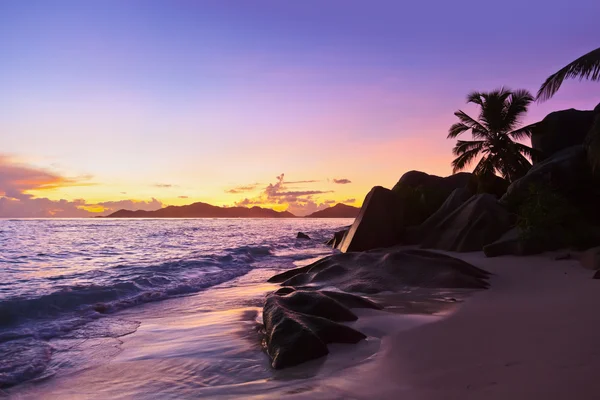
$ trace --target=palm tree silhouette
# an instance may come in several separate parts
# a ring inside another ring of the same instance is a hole
[[[559,89],[565,79],[570,78],[578,78],[581,80],[585,79],[595,81],[600,80],[600,47],[586,54],[572,62],[546,79],[538,91],[536,98],[540,102],[550,99]]]
[[[502,88],[489,92],[472,92],[467,97],[467,103],[477,104],[480,108],[478,121],[471,117],[461,110],[454,113],[461,121],[452,125],[449,130],[448,138],[455,138],[465,132],[470,131],[474,140],[466,141],[458,140],[453,150],[453,154],[457,156],[452,163],[454,173],[464,169],[474,161],[477,157],[481,157],[473,172],[477,176],[484,176],[498,173],[506,179],[511,182],[523,176],[531,166],[529,159],[535,153],[532,148],[516,141],[532,136],[531,134],[534,124],[519,128],[521,118],[526,112],[529,105],[534,99],[530,92],[526,90],[513,90]]]

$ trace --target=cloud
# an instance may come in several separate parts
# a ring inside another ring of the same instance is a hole
[[[186,199],[190,197],[183,195],[177,197],[181,199]]]
[[[350,199],[343,200],[342,203],[355,203],[356,201],[356,199],[354,198],[348,198]]]
[[[159,184],[154,184],[153,187],[162,188],[172,188],[177,187],[177,185],[169,184],[165,184],[157,183]]]
[[[90,177],[76,178],[67,178],[53,172],[38,168],[18,163],[11,158],[5,155],[0,155],[0,196],[4,196],[16,199],[31,197],[25,192],[33,190],[48,190],[68,186],[75,186],[83,184],[91,184],[82,182]]]
[[[325,204],[329,205],[331,204],[335,204],[336,202],[336,200],[326,200],[322,203]]]
[[[333,191],[313,190],[290,190],[288,184],[302,184],[320,182],[316,180],[308,180],[287,182],[283,173],[276,177],[276,183],[271,183],[265,187],[259,195],[251,198],[245,198],[239,201],[235,202],[235,206],[262,206],[287,205],[287,210],[297,215],[305,215],[329,206],[323,202],[319,203],[313,199],[313,196],[323,194],[330,193]]]
[[[346,178],[335,179],[334,177],[333,182],[336,184],[350,184],[351,182],[352,181]]]
[[[98,205],[104,207],[104,213],[111,213],[120,209],[137,210],[153,211],[159,209],[163,207],[163,203],[153,197],[150,201],[136,200],[130,200],[110,201],[102,202],[88,206]]]
[[[162,203],[154,198],[148,201],[131,200],[111,201],[99,203],[89,203],[83,199],[67,200],[63,199],[53,200],[43,197],[35,197],[27,191],[33,191],[48,190],[63,187],[89,185],[89,177],[71,178],[64,177],[57,173],[39,168],[18,163],[6,155],[0,155],[0,217],[17,218],[52,217],[87,217],[107,214],[122,208],[152,210],[162,207]]]
[[[256,189],[260,184],[259,183],[255,183],[253,184],[239,186],[229,189],[224,192],[232,194],[237,194],[252,191]]]

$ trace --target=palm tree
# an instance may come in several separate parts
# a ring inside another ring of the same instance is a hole
[[[552,97],[558,90],[566,78],[577,78],[595,81],[600,80],[600,47],[588,53],[577,59],[549,77],[545,81],[540,88],[537,94],[537,101],[545,101]]]
[[[532,165],[528,159],[532,157],[534,150],[527,146],[516,141],[532,136],[530,135],[534,125],[520,127],[520,119],[526,112],[529,105],[535,98],[526,90],[518,90],[512,91],[506,88],[501,88],[488,93],[482,92],[472,92],[467,97],[467,103],[477,104],[481,109],[477,120],[471,117],[461,110],[454,113],[461,121],[451,126],[447,138],[455,138],[465,132],[470,131],[474,140],[466,141],[458,140],[453,150],[453,154],[458,156],[452,163],[454,173],[464,169],[473,162],[476,158],[481,157],[473,172],[475,175],[482,176],[498,173],[510,182],[522,177]]]

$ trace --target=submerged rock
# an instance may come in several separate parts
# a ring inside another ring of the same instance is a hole
[[[278,369],[292,366],[327,355],[329,351],[326,345],[330,343],[356,343],[366,338],[365,335],[347,326],[338,323],[333,321],[351,321],[357,318],[349,309],[336,300],[326,295],[316,291],[293,291],[283,295],[274,293],[268,296],[263,311],[266,349],[272,360],[272,367]]]
[[[498,201],[492,194],[480,194],[472,197],[456,209],[449,215],[428,231],[421,247],[461,252],[480,251],[484,246],[493,242],[510,229],[513,224],[513,217]]]
[[[306,234],[302,232],[298,232],[297,237],[297,239],[310,239],[310,237]]]

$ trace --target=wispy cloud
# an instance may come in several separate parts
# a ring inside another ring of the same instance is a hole
[[[158,183],[156,184],[155,184],[152,186],[159,188],[170,188],[179,187],[176,185],[170,184]]]
[[[351,204],[356,202],[356,199],[354,198],[348,198],[350,199],[343,200],[342,203],[349,203]]]
[[[288,206],[287,210],[297,215],[305,215],[323,208],[327,207],[327,203],[318,203],[312,196],[334,192],[333,191],[313,190],[290,190],[288,184],[303,184],[320,182],[317,180],[310,180],[294,181],[288,182],[284,180],[285,176],[283,173],[276,177],[276,182],[270,184],[263,189],[259,195],[251,198],[245,198],[235,203],[236,206],[267,205],[275,205],[279,204]]]
[[[255,183],[253,184],[238,186],[224,191],[227,193],[234,194],[238,194],[252,191],[256,189],[259,187],[260,183]]]
[[[177,197],[181,199],[186,199],[190,197],[183,195]]]
[[[346,178],[335,179],[334,177],[333,182],[336,184],[350,184],[351,182],[352,181]]]

